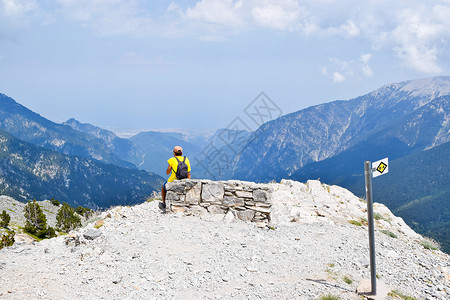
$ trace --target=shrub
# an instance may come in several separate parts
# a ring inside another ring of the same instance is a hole
[[[10,218],[11,220],[9,213],[8,215],[4,209],[1,215],[0,213],[0,227],[2,227],[6,228],[8,225],[10,221]]]
[[[435,241],[431,239],[428,238],[423,240],[419,243],[426,249],[431,250],[438,250],[440,249],[440,245]]]
[[[5,247],[12,246],[14,244],[15,240],[14,235],[15,237],[15,233],[14,232],[10,232],[6,234],[4,234],[2,235],[0,245],[0,249],[4,248]]]
[[[403,300],[417,300],[416,298],[409,296],[407,296],[403,294],[396,290],[392,290],[392,291],[388,293],[388,296],[393,297],[395,299],[399,298]]]
[[[345,275],[343,279],[344,281],[344,282],[348,284],[352,284],[353,282],[353,281],[350,277],[346,276]]]
[[[381,230],[381,232],[393,238],[397,238],[397,236],[395,234],[388,230]]]
[[[85,217],[86,219],[93,215],[94,213],[92,209],[87,208],[79,206],[75,209],[75,212],[81,216]]]
[[[67,233],[68,232],[80,226],[81,226],[81,222],[80,218],[76,215],[75,216],[75,212],[71,206],[65,202],[64,202],[60,209],[59,209],[58,213],[56,217],[57,223],[57,227],[62,231]]]
[[[322,296],[318,299],[321,300],[338,300],[340,299],[339,296],[331,295],[332,294],[328,294],[323,296]]]
[[[45,238],[48,233],[48,229],[46,217],[42,211],[42,210],[38,203],[34,200],[33,202],[28,202],[24,209],[24,214],[26,222],[24,229],[26,233],[27,232],[34,235],[39,238]]]
[[[348,222],[351,224],[358,226],[362,226],[361,222],[354,220],[349,220]]]
[[[60,202],[57,200],[53,198],[50,200],[51,202],[54,206],[60,206]]]

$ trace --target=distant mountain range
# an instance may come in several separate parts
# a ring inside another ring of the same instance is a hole
[[[0,130],[0,193],[22,201],[36,199],[40,201],[53,198],[66,202],[73,206],[83,206],[93,208],[107,208],[114,205],[124,205],[141,203],[155,191],[159,191],[161,184],[165,181],[161,177],[147,172],[124,168],[118,166],[80,157],[66,155],[22,141],[5,132]]]
[[[36,145],[68,155],[73,155],[97,160],[105,163],[109,163],[128,168],[137,169],[134,165],[118,158],[104,142],[95,136],[89,135],[65,125],[55,123],[26,108],[4,94],[0,94],[0,129],[5,131],[18,138]]]

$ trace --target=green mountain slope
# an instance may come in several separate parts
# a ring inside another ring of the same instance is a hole
[[[32,199],[43,200],[53,198],[66,202],[73,206],[79,205],[92,208],[131,204],[143,202],[154,191],[159,190],[164,179],[157,175],[143,171],[124,168],[81,157],[69,156],[22,141],[5,132],[0,130],[0,194],[8,195],[18,200],[26,201]]]

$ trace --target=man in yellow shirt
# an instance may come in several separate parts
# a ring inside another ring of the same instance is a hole
[[[167,161],[169,165],[165,173],[170,176],[166,183],[163,184],[161,192],[162,196],[162,203],[159,203],[159,207],[164,213],[166,209],[165,197],[166,199],[166,188],[165,186],[167,182],[172,182],[175,180],[187,178],[191,179],[191,168],[189,160],[186,156],[182,157],[183,151],[182,147],[178,146],[174,146],[173,153],[174,157],[171,158]],[[178,174],[179,177],[177,177],[177,172]]]

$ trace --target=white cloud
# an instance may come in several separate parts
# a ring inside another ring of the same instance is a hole
[[[290,1],[262,1],[262,3],[257,5],[252,8],[251,13],[253,20],[256,25],[263,27],[275,29],[285,31],[291,31],[295,29],[299,28],[299,17],[303,14],[302,10],[297,2],[288,0]]]
[[[338,72],[334,72],[333,75],[333,82],[337,83],[341,83],[345,81],[346,78],[341,74]]]
[[[370,67],[369,62],[372,57],[372,53],[367,53],[361,55],[358,60],[354,60],[348,61],[336,58],[329,58],[329,65],[322,67],[322,74],[327,77],[331,80],[336,83],[341,83],[348,80],[357,81],[361,80],[366,77],[370,77],[373,76],[373,72]]]
[[[152,32],[152,28],[154,23],[148,11],[140,6],[140,1],[136,0],[132,1],[120,0],[55,0],[60,6],[59,12],[73,20],[79,22],[84,26],[92,27],[98,34],[105,35],[125,35],[144,36]]]
[[[373,76],[373,72],[369,65],[369,60],[371,59],[372,55],[371,53],[367,53],[360,56],[360,61],[362,64],[361,69],[364,76],[369,77]]]
[[[396,54],[402,61],[406,67],[428,74],[438,74],[442,72],[442,68],[438,65],[440,51],[445,51],[443,46],[447,46],[445,40],[450,39],[450,7],[446,7],[437,5],[432,8],[423,7],[419,10],[405,9],[399,16],[399,23],[392,32],[393,43],[395,43],[394,50]]]
[[[231,27],[239,27],[243,25],[244,21],[242,17],[240,12],[242,5],[242,1],[224,0],[202,0],[197,2],[195,6],[187,8],[185,13],[185,17],[190,20],[194,20],[207,23],[225,25]]]

